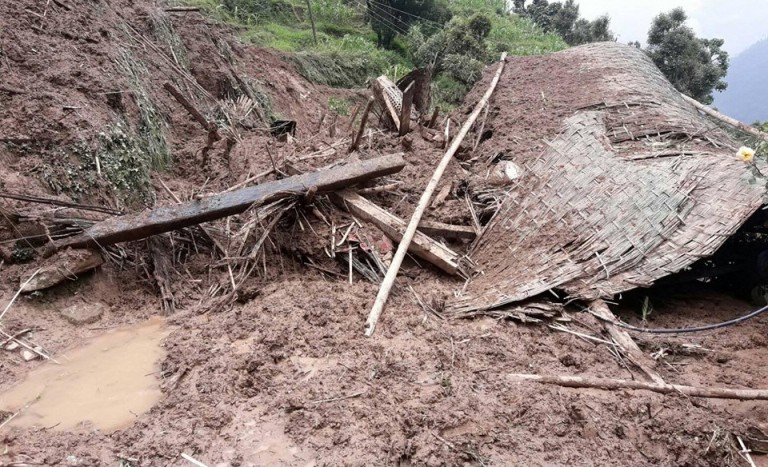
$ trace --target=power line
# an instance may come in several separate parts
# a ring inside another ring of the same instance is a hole
[[[368,9],[368,13],[370,14],[383,23],[384,26],[389,28],[392,31],[398,34],[407,35],[407,30],[403,30],[403,29],[384,17],[381,13],[377,13],[377,10],[372,9]],[[364,6],[361,1],[358,0],[358,4],[361,6]]]
[[[398,9],[390,5],[386,5],[375,0],[368,0],[370,4],[382,6],[407,15],[421,20],[428,23],[433,23],[433,24],[442,28],[444,25],[440,23],[406,11]]]

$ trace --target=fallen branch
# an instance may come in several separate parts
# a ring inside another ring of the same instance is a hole
[[[318,193],[335,191],[374,178],[397,173],[406,165],[402,155],[396,154],[362,161],[341,164],[332,168],[286,178],[241,189],[233,192],[221,194],[172,206],[158,208],[131,215],[106,220],[95,224],[81,234],[53,243],[45,252],[47,256],[60,249],[68,247],[78,248],[96,245],[104,246],[116,243],[136,240],[241,213],[251,207],[306,193],[310,188],[315,187]]]
[[[536,382],[574,388],[592,388],[606,390],[620,390],[624,389],[635,390],[646,390],[665,394],[678,393],[693,397],[750,400],[768,400],[768,390],[756,389],[708,388],[663,383],[663,384],[631,380],[570,376],[556,376],[529,374],[510,374],[507,378],[517,382]]]
[[[365,325],[365,336],[371,336],[375,330],[375,326],[384,308],[390,292],[398,273],[409,246],[416,232],[424,212],[429,205],[432,196],[444,172],[467,133],[474,123],[483,108],[488,102],[499,80],[504,68],[506,53],[502,53],[498,69],[486,93],[477,104],[472,112],[438,165],[421,198],[404,234],[385,277]]]
[[[686,95],[681,93],[681,96],[689,103],[704,113],[722,122],[739,130],[750,134],[767,142],[768,142],[768,134],[728,116],[721,113],[697,101]]]

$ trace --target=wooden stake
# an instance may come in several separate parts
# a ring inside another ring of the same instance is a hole
[[[367,103],[362,115],[360,125],[357,134],[353,139],[349,149],[350,153],[355,151],[359,146],[361,140],[366,126],[369,114],[375,101],[374,97],[370,97]]]
[[[768,134],[728,116],[725,115],[705,105],[686,95],[681,93],[681,96],[689,103],[704,113],[725,123],[739,130],[750,134],[767,142],[768,142]]]
[[[411,112],[415,89],[413,81],[408,86],[403,93],[400,120],[399,136],[403,136],[409,132],[410,128]]]
[[[490,98],[497,85],[504,68],[506,53],[502,53],[498,69],[488,89],[471,114],[438,165],[422,196],[412,217],[389,267],[365,325],[365,335],[370,337],[374,333],[377,322],[385,306],[390,292],[411,242],[416,232],[422,216],[429,204],[432,196],[444,172],[467,133]]]
[[[742,389],[697,387],[673,384],[643,382],[643,381],[587,377],[571,376],[558,376],[527,374],[511,374],[507,377],[513,381],[522,382],[528,381],[574,388],[591,388],[607,390],[620,390],[624,389],[635,390],[646,390],[665,394],[678,393],[693,397],[750,400],[768,400],[768,390],[760,389]]]

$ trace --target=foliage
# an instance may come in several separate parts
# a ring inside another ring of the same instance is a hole
[[[339,115],[345,116],[349,115],[349,109],[350,103],[347,99],[330,96],[328,99],[328,107],[330,111]]]
[[[727,75],[728,65],[728,54],[722,48],[724,41],[720,39],[706,39],[698,38],[690,27],[685,24],[687,16],[682,8],[676,8],[667,13],[660,14],[654,20],[648,34],[648,54],[657,66],[679,91],[705,104],[710,104],[713,100],[712,94],[714,90],[723,91],[727,85],[723,79]]]
[[[550,3],[546,0],[534,0],[527,6],[527,0],[514,0],[514,12],[519,15],[530,19],[545,31],[558,34],[568,45],[578,45],[593,42],[616,40],[609,28],[611,22],[607,16],[603,16],[591,21],[579,17],[579,7],[574,0],[567,0],[563,2],[554,2]]]

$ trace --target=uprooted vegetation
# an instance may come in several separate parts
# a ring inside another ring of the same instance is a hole
[[[462,290],[473,291],[486,259],[472,254],[472,239],[483,234],[518,178],[556,142],[563,123],[584,105],[610,120],[606,129],[623,127],[616,119],[625,116],[628,123],[638,106],[608,107],[599,85],[619,71],[594,69],[585,83],[589,47],[546,57],[513,57],[486,108],[476,106],[498,67],[467,66],[482,72],[460,83],[450,57],[436,80],[468,87],[471,79],[480,79],[456,113],[408,112],[411,123],[399,137],[404,98],[399,88],[387,88],[392,109],[379,97],[366,115],[370,90],[334,88],[308,81],[286,53],[252,47],[243,42],[263,18],[236,17],[237,30],[194,12],[170,12],[149,3],[121,1],[73,6],[22,1],[35,14],[0,4],[0,70],[8,77],[0,86],[2,185],[0,289],[8,308],[0,313],[0,402],[16,383],[45,380],[46,358],[79,362],[84,349],[109,348],[100,367],[109,373],[86,384],[117,382],[122,394],[130,385],[119,378],[133,375],[152,387],[137,387],[130,396],[148,391],[154,396],[134,411],[132,404],[86,404],[69,410],[85,396],[70,396],[59,378],[53,391],[32,389],[29,396],[0,407],[1,464],[155,465],[197,460],[206,464],[530,464],[614,463],[618,457],[627,465],[741,463],[739,439],[755,452],[765,449],[765,401],[689,397],[689,389],[589,391],[519,381],[519,373],[613,378],[648,384],[648,372],[669,383],[736,390],[765,387],[766,323],[760,319],[702,335],[640,336],[636,351],[614,340],[618,334],[597,317],[554,297],[563,290],[544,291],[542,302],[524,302],[473,319],[451,320],[452,305]],[[693,281],[674,290],[655,289],[628,294],[616,310],[624,320],[657,328],[720,321],[743,312],[745,302]],[[409,218],[436,165],[471,111],[478,114],[440,180],[373,339],[363,336],[363,323]],[[730,174],[741,169],[725,156],[729,140],[639,134],[610,144],[642,157],[646,145],[650,155],[673,164],[664,151],[721,150]],[[479,48],[478,37],[502,38],[492,18],[490,33],[468,13],[446,28],[446,34],[481,32],[466,42]],[[297,24],[264,29],[270,34],[307,33],[300,1],[283,12]],[[118,359],[119,350],[134,349],[151,369]],[[598,256],[583,259],[600,280],[613,264],[601,265]],[[409,71],[407,62],[387,63],[391,78]],[[456,1],[475,14],[494,2]],[[147,342],[113,345],[129,336],[152,332]],[[87,411],[93,405],[124,412],[104,414],[106,421]],[[673,99],[674,109],[684,116],[694,111]],[[112,396],[112,389],[86,392],[90,397]],[[314,44],[292,52],[319,54]],[[480,63],[499,59],[493,47]],[[644,112],[658,107],[640,98]],[[529,92],[521,81],[543,89]]]

